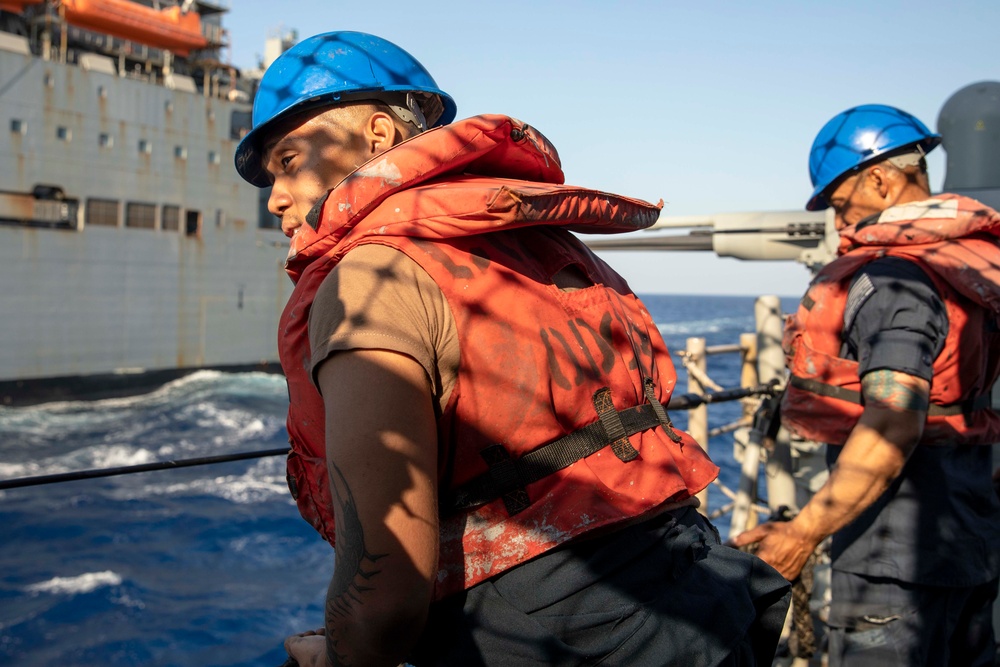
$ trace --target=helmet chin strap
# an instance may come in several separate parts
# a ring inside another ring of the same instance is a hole
[[[428,129],[428,125],[425,117],[414,97],[412,93],[406,93],[405,103],[405,107],[391,101],[383,100],[383,101],[401,121],[412,125],[418,128],[421,132]]]
[[[918,143],[912,151],[887,158],[886,161],[898,169],[904,170],[910,167],[915,167],[920,165],[926,153]]]
[[[443,104],[437,95],[422,93],[407,92],[405,96],[405,107],[398,102],[404,102],[398,95],[373,96],[387,105],[400,120],[414,126],[422,132],[430,128],[440,117],[444,110]]]

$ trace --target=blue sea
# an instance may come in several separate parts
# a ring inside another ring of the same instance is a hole
[[[0,491],[0,665],[279,666],[286,658],[281,642],[287,635],[322,626],[323,596],[333,568],[332,550],[299,516],[285,485],[283,456]],[[60,402],[25,408],[0,408],[0,479],[280,448],[288,444],[283,421],[288,399],[281,375],[198,372],[143,396],[90,402]],[[683,350],[688,336],[703,336],[709,346],[736,343],[741,333],[754,331],[753,298],[660,295],[643,297],[672,352]],[[722,468],[721,482],[735,489],[739,471],[732,457],[731,435],[713,437],[709,452]],[[725,388],[739,385],[739,354],[709,357],[709,376]],[[740,414],[739,402],[712,405],[709,411],[710,429],[735,420]],[[709,497],[709,510],[722,506],[725,497],[713,487]],[[677,357],[680,392],[686,391],[686,376]],[[684,412],[673,415],[679,427],[687,424]],[[787,312],[795,303],[788,298],[782,302]]]

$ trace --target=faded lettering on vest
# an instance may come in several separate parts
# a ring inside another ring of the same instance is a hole
[[[580,318],[568,321],[566,325],[581,352],[577,354],[564,333],[555,328],[550,327],[540,331],[540,337],[545,348],[548,365],[554,382],[563,389],[570,390],[574,385],[579,386],[587,380],[596,381],[610,373],[614,367],[616,357],[613,345],[611,321],[611,313],[604,313],[598,331],[588,322]],[[560,367],[560,358],[567,360],[563,364],[571,365],[573,369]],[[564,356],[559,355],[553,341],[563,350]],[[595,353],[600,355],[600,363],[596,358]],[[587,342],[588,337],[593,341],[592,345]],[[568,373],[573,376],[572,382],[568,377]]]
[[[460,265],[455,262],[445,253],[440,250],[435,243],[420,239],[413,239],[414,243],[420,247],[431,258],[441,265],[456,279],[471,280],[473,277],[473,271],[467,266]]]
[[[634,324],[630,318],[620,313],[616,313],[616,318],[625,331],[631,341],[633,350],[633,358],[629,365],[629,370],[639,370],[642,363],[641,373],[646,377],[653,377],[653,372],[655,365],[650,338],[647,332]]]

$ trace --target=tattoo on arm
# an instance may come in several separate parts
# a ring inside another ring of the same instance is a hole
[[[327,626],[326,639],[328,665],[349,665],[352,661],[346,651],[338,651],[339,638],[333,620],[348,616],[353,608],[363,604],[362,594],[373,589],[370,581],[382,571],[376,568],[376,563],[388,554],[372,554],[366,547],[363,530],[353,495],[340,469],[332,462],[328,462],[334,499],[339,508],[338,522],[336,528],[335,567],[331,583],[328,589],[326,600],[326,620]]]
[[[898,410],[927,411],[929,407],[929,399],[926,392],[906,385],[898,381],[896,372],[889,370],[878,370],[866,373],[862,379],[862,391],[867,403],[875,404]]]

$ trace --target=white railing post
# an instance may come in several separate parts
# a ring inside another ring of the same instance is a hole
[[[703,404],[688,411],[688,432],[708,453],[708,422],[707,405]],[[701,371],[700,376],[704,376],[707,365],[705,350],[706,344],[705,338],[687,338],[685,356],[688,364]],[[706,390],[702,383],[694,373],[688,372],[688,392],[703,395]],[[701,504],[699,510],[703,514],[708,515],[708,496],[707,489],[700,492],[697,496]]]
[[[784,323],[779,296],[760,296],[755,302],[755,314],[758,348],[758,373],[761,384],[776,380],[783,386],[785,379],[785,356],[781,345]],[[772,511],[785,505],[793,512],[797,510],[795,481],[793,475],[791,450],[787,433],[780,433],[773,443],[773,449],[769,450],[766,464],[768,504]]]

